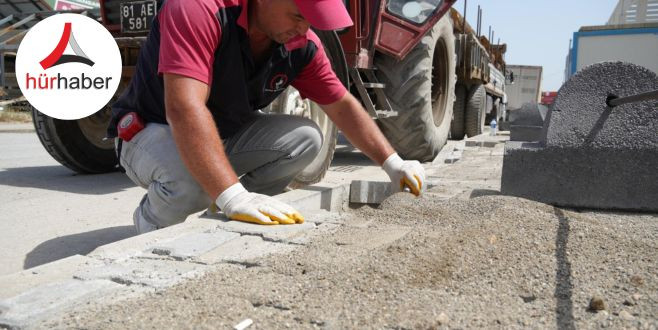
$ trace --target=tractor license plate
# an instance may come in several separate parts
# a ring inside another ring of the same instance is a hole
[[[120,10],[121,32],[124,33],[137,33],[146,32],[150,29],[153,20],[156,14],[157,9],[155,0],[147,0],[145,1],[132,1],[120,3]]]

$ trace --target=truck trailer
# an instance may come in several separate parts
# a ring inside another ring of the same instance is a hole
[[[508,100],[507,105],[507,109],[513,111],[521,108],[526,103],[540,103],[541,84],[542,80],[543,67],[539,66],[523,65],[508,65],[507,69],[510,75],[514,77],[514,81],[507,84],[506,88],[506,92]]]

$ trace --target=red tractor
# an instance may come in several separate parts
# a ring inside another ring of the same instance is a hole
[[[455,36],[451,16],[446,14],[457,0],[356,0],[345,1],[355,25],[340,31],[317,31],[338,76],[354,95],[360,100],[402,158],[431,161],[445,144],[449,136],[455,98],[456,70]],[[101,173],[115,170],[117,166],[113,141],[103,140],[110,114],[109,106],[90,117],[75,121],[64,121],[50,118],[34,110],[34,122],[40,139],[51,155],[67,167],[82,173]],[[145,40],[149,25],[161,2],[153,0],[139,1],[113,0],[100,0],[102,22],[115,37],[121,51],[123,63],[123,79],[117,97],[131,79],[140,47]],[[305,116],[314,120],[323,129],[324,144],[315,161],[298,176],[292,186],[299,186],[318,182],[324,175],[332,159],[338,133],[335,126],[315,103],[300,98],[298,92],[289,87],[276,101],[263,111]]]

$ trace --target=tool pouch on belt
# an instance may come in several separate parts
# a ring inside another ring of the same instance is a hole
[[[124,115],[119,121],[117,125],[118,135],[119,140],[117,146],[117,158],[119,163],[119,167],[125,172],[121,166],[120,161],[121,152],[122,146],[122,141],[129,141],[142,130],[144,129],[145,125],[143,119],[135,112],[131,112]]]

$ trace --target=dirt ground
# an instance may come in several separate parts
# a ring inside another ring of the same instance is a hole
[[[554,328],[567,329],[600,327],[658,329],[658,216],[649,214],[601,213],[566,210],[522,199],[497,195],[491,191],[474,191],[446,201],[428,196],[416,199],[405,193],[393,195],[378,208],[364,207],[347,214],[347,224],[334,233],[297,249],[292,253],[259,260],[256,266],[226,265],[202,277],[145,297],[108,304],[83,306],[76,312],[44,324],[48,327],[98,329],[153,328],[230,328],[248,317],[255,322],[249,329],[307,328],[346,329],[525,328]],[[597,312],[590,309],[591,298],[597,298],[605,309]]]
[[[28,123],[32,122],[31,113],[23,111],[17,111],[9,109],[5,109],[7,110],[0,111],[0,122],[5,123]]]

